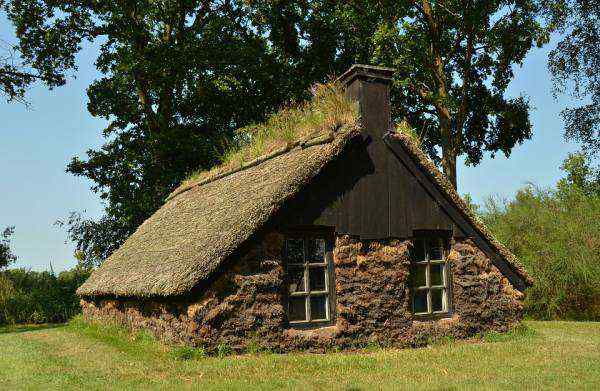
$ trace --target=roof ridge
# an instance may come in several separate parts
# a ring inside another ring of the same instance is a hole
[[[260,156],[248,162],[243,163],[237,167],[222,170],[218,170],[214,173],[202,179],[198,179],[187,185],[178,187],[164,200],[167,202],[179,195],[192,189],[224,178],[233,174],[258,165],[266,161],[290,152],[297,148],[307,148],[312,146],[326,144],[333,141],[336,133],[344,126],[337,125],[335,129],[327,131],[326,133],[321,132],[302,139],[287,143],[286,145],[271,152]]]

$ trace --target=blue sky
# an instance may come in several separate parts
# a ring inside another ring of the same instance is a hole
[[[50,91],[41,86],[35,86],[27,95],[32,108],[0,102],[0,166],[2,170],[0,182],[0,228],[9,225],[16,226],[12,248],[19,258],[15,266],[47,271],[51,262],[55,272],[74,266],[73,245],[66,241],[66,232],[54,225],[55,220],[67,217],[70,211],[86,211],[89,216],[100,216],[102,209],[101,201],[89,190],[91,183],[66,173],[65,166],[72,156],[83,155],[88,148],[98,148],[102,144],[101,131],[105,123],[102,119],[93,118],[86,110],[87,97],[84,90],[97,75],[93,64],[97,47],[87,47],[79,56],[79,70],[66,86]],[[549,46],[531,53],[521,68],[516,69],[516,79],[511,83],[508,94],[514,96],[521,94],[528,95],[536,109],[530,114],[535,129],[533,138],[515,149],[508,160],[502,155],[492,159],[488,157],[477,167],[465,167],[461,164],[459,170],[459,193],[470,193],[478,204],[491,194],[510,199],[519,188],[530,182],[543,186],[551,186],[562,176],[559,167],[568,153],[576,150],[578,146],[564,142],[563,125],[558,113],[570,102],[567,96],[555,101],[551,93],[551,84],[546,66],[547,52],[556,44],[555,39]],[[12,41],[12,33],[4,17],[0,15],[0,38]]]

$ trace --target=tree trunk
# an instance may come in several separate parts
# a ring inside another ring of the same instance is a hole
[[[429,0],[422,0],[421,5],[430,30],[431,39],[429,51],[433,60],[430,66],[437,85],[437,98],[433,103],[436,108],[439,120],[441,138],[442,156],[442,165],[444,173],[455,190],[457,187],[456,171],[457,151],[456,146],[460,140],[454,140],[455,136],[452,131],[452,115],[447,104],[448,100],[448,93],[446,76],[444,66],[443,57],[439,47],[436,43],[440,38],[438,21],[435,19],[431,5]],[[469,52],[468,56],[472,55]]]
[[[456,153],[452,148],[446,147],[442,149],[442,165],[444,174],[456,191],[457,189],[457,157]]]

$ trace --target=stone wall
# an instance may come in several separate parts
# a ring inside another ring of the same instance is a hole
[[[238,352],[250,349],[268,349],[274,351],[304,350],[319,351],[360,347],[369,344],[400,347],[421,346],[437,338],[448,336],[460,338],[491,330],[504,331],[520,320],[522,312],[522,294],[515,290],[483,253],[468,240],[453,243],[448,258],[451,264],[453,313],[451,318],[427,321],[414,319],[410,307],[410,293],[408,286],[410,242],[400,240],[362,241],[346,236],[337,237],[335,246],[334,259],[337,303],[335,322],[332,326],[310,330],[288,329],[285,317],[282,251],[283,235],[272,233],[267,235],[214,281],[210,288],[198,294],[198,300],[158,301],[106,300],[101,299],[82,301],[85,317],[89,319],[117,321],[135,329],[149,329],[159,338],[172,343],[202,346],[210,353],[223,346]]]

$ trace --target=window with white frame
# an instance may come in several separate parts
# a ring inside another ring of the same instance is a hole
[[[411,270],[412,306],[413,314],[421,316],[432,316],[448,314],[450,310],[450,274],[449,265],[446,258],[446,249],[447,239],[439,235],[433,234],[415,238],[411,252],[411,259],[412,261]]]
[[[288,310],[287,314],[289,323],[293,325],[306,325],[327,323],[332,320],[333,287],[332,242],[324,236],[306,235],[289,237],[285,240],[286,276],[288,290],[287,305]]]

